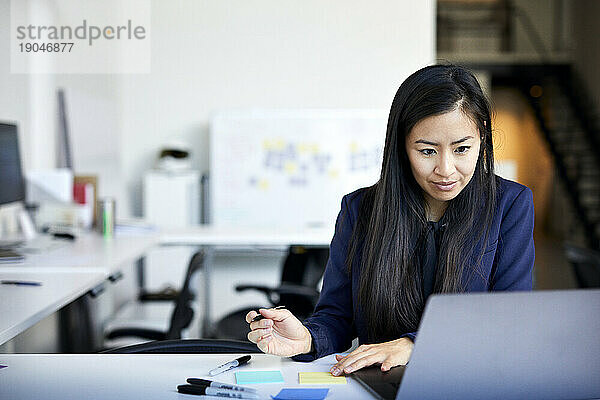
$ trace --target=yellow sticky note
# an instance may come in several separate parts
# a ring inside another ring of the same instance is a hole
[[[329,372],[299,372],[299,383],[302,384],[318,385],[339,384],[346,384],[347,380],[345,376],[334,376]]]
[[[258,186],[261,190],[265,191],[269,189],[269,181],[267,180],[262,179],[258,182]]]
[[[296,172],[298,168],[296,163],[288,161],[288,162],[285,163],[284,168],[284,169],[288,174],[292,174]]]

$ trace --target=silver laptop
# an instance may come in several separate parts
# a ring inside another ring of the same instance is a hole
[[[427,305],[411,359],[404,373],[396,399],[579,399],[600,398],[600,290],[584,290],[515,292],[432,296]]]

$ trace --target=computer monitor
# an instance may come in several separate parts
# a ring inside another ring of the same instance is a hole
[[[11,239],[20,236],[19,227],[21,218],[23,214],[25,197],[25,184],[21,165],[21,161],[18,142],[18,132],[17,125],[13,123],[4,123],[0,122],[0,239]]]
[[[0,123],[0,205],[4,205],[16,202],[24,202],[25,198],[25,185],[22,172],[20,155],[18,143],[18,133],[16,124]]]

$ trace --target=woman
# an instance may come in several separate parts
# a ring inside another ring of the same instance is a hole
[[[313,315],[302,323],[287,310],[259,309],[264,319],[252,322],[257,313],[253,310],[245,317],[251,328],[248,338],[264,352],[306,361],[348,349],[357,336],[361,346],[346,356],[336,355],[337,363],[330,369],[333,375],[352,372],[369,365],[380,364],[382,371],[408,363],[427,298],[430,294],[506,290],[531,290],[534,255],[533,231],[534,217],[532,194],[528,187],[497,177],[494,173],[492,133],[490,107],[477,81],[469,71],[457,66],[437,65],[421,69],[406,79],[397,91],[389,115],[381,176],[376,184],[345,196],[337,222],[320,298]]]

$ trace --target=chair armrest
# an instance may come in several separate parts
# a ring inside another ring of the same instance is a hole
[[[179,353],[212,354],[219,353],[217,354],[262,353],[255,344],[247,341],[210,339],[180,339],[178,340],[156,341],[132,345],[113,349],[109,349],[102,351],[102,353],[123,354],[129,354],[138,353],[142,354],[153,353],[160,353],[175,354]]]
[[[278,294],[291,295],[295,295],[304,296],[308,298],[314,298],[318,299],[320,292],[313,288],[301,285],[289,284],[283,284],[276,288],[273,288],[273,292]]]
[[[146,290],[141,291],[137,299],[142,302],[157,301],[175,301],[181,292],[171,287],[167,287],[159,291],[154,292],[144,291]]]
[[[270,295],[274,289],[271,287],[260,285],[237,285],[234,289],[238,292],[240,292],[248,290],[255,290],[261,292],[267,296],[271,296]]]
[[[166,340],[166,333],[158,330],[143,328],[120,328],[109,332],[106,336],[107,339],[114,339],[122,337],[136,337],[143,338],[151,340]]]
[[[239,285],[235,287],[236,291],[255,290],[264,293],[273,303],[277,302],[272,298],[276,295],[294,295],[303,296],[315,301],[319,298],[319,292],[315,289],[301,285],[289,284],[283,284],[277,287],[270,287],[259,285]]]

